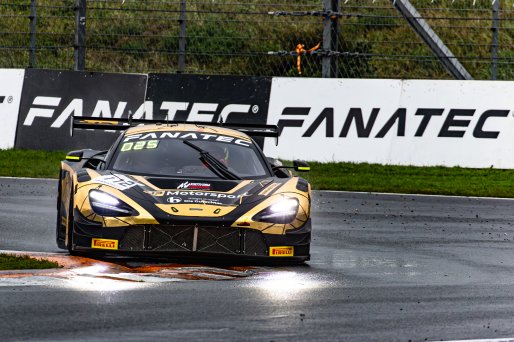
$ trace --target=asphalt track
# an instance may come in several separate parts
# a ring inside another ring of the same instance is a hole
[[[213,280],[150,282],[114,282],[102,287],[89,280],[79,284],[67,280],[48,282],[42,277],[22,278],[0,278],[0,341],[34,341],[88,340],[103,341],[181,340],[238,341],[414,341],[492,339],[514,337],[514,204],[512,200],[332,192],[314,192],[312,260],[304,266],[272,267],[257,267],[253,275],[221,281]],[[0,178],[0,249],[57,252],[66,257],[54,244],[56,181]]]

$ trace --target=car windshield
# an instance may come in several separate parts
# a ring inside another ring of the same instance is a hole
[[[262,178],[270,176],[253,143],[249,141],[226,136],[194,132],[151,132],[143,134],[130,135],[123,138],[113,158],[112,169],[122,172],[159,176],[178,177],[220,178],[202,158],[200,152],[183,142],[187,140],[208,153],[240,178],[247,179]]]

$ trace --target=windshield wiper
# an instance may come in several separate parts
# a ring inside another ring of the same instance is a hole
[[[201,156],[201,160],[219,177],[225,179],[234,180],[238,180],[243,179],[228,169],[224,164],[219,161],[208,152],[199,147],[188,140],[184,140],[183,143],[193,148],[199,152]]]

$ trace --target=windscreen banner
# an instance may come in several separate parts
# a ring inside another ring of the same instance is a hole
[[[8,149],[14,147],[16,130],[17,126],[20,103],[25,70],[21,69],[0,69],[0,149]]]
[[[72,137],[70,133],[71,116],[77,116],[97,118],[127,118],[129,113],[138,114],[143,113],[144,109],[147,75],[135,74],[117,74],[28,69],[25,74],[15,146],[16,148],[54,150],[67,150],[88,148],[102,150],[108,148],[120,134],[119,132],[100,130],[75,130]]]
[[[486,81],[340,79],[273,78],[269,105],[268,124],[277,124],[282,132],[277,146],[274,139],[266,138],[264,149],[266,155],[290,160],[297,159],[326,162],[338,161],[345,162],[427,166],[458,166],[476,168],[514,168],[514,82]]]

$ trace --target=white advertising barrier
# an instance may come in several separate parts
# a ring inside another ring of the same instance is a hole
[[[25,71],[22,69],[0,69],[0,149],[14,148],[17,125],[24,75]]]
[[[341,79],[274,78],[272,82],[268,119],[268,124],[276,124],[283,130],[277,147],[273,138],[266,138],[264,149],[266,155],[286,159],[298,159],[327,162],[334,161],[378,163],[383,164],[428,166],[440,165],[445,166],[514,168],[514,82],[486,81],[379,80]]]

